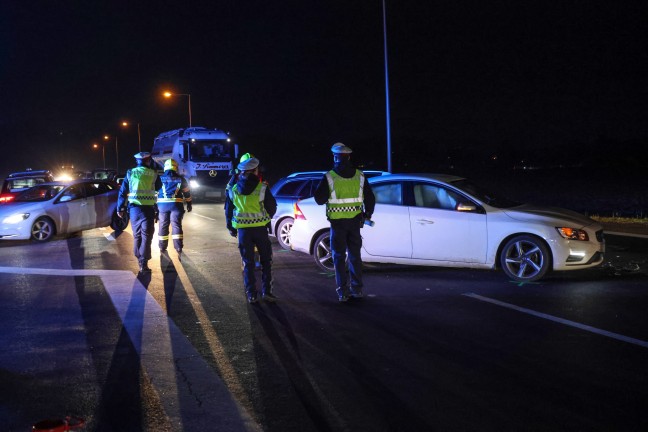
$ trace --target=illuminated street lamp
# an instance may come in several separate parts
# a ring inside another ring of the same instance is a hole
[[[103,168],[106,169],[105,154],[105,146],[102,144],[101,146],[102,150]],[[98,149],[100,145],[96,143],[94,143],[93,146],[94,149]]]
[[[118,138],[119,137],[115,136],[115,141],[116,159],[116,170],[118,174],[119,172],[119,165],[118,146]],[[106,141],[110,140],[110,136],[105,134],[104,139]]]
[[[140,127],[140,123],[137,123],[138,141],[138,151],[141,152],[141,138]],[[123,127],[127,127],[130,125],[127,121],[123,121],[122,124]]]
[[[187,96],[188,98],[189,118],[189,127],[193,126],[192,125],[191,104],[191,95],[189,94],[182,94],[172,93],[167,91],[163,93],[163,97],[169,98],[173,96]]]

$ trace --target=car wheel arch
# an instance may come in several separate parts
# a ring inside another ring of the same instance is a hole
[[[290,246],[289,242],[285,243],[281,240],[282,232],[281,232],[285,222],[286,223],[291,222],[291,225],[294,224],[294,217],[287,215],[277,221],[273,228],[273,234],[279,243],[282,248],[286,250],[290,250]]]
[[[56,224],[53,218],[47,215],[43,215],[36,218],[32,224],[30,228],[30,239],[39,242],[45,242],[50,240],[56,236],[58,231]],[[52,229],[51,235],[44,239],[40,239],[34,238],[33,233],[33,228],[39,221],[45,221],[51,225]]]
[[[547,270],[537,279],[540,279],[553,270],[554,262],[553,252],[548,242],[541,236],[533,233],[523,232],[517,232],[509,235],[501,240],[498,247],[493,267],[499,270],[503,270],[504,265],[502,261],[502,254],[507,244],[512,240],[518,238],[522,239],[526,237],[535,241],[542,245],[546,249],[547,261]]]
[[[328,232],[329,232],[330,235],[330,228],[323,228],[314,233],[313,237],[312,237],[309,249],[310,255],[314,255],[317,242],[317,241],[322,234]]]

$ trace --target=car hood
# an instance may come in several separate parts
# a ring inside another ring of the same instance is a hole
[[[582,228],[593,224],[596,222],[586,216],[574,211],[562,208],[538,206],[530,204],[523,204],[523,205],[510,209],[503,210],[505,214],[513,219],[520,221],[527,222],[541,221],[567,223],[574,228]]]

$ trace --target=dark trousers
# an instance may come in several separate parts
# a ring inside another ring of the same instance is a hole
[[[262,290],[263,294],[272,293],[272,249],[271,244],[266,227],[251,227],[249,228],[238,228],[238,234],[239,248],[243,263],[243,276],[246,293],[254,294],[257,293],[255,271],[255,245],[259,253],[262,270]]]
[[[130,220],[134,238],[134,254],[140,263],[145,262],[151,259],[151,244],[155,230],[154,221],[154,206],[131,206],[129,209]]]
[[[362,264],[361,255],[362,239],[360,233],[360,227],[361,221],[358,217],[351,219],[345,219],[331,220],[330,239],[337,286],[345,290],[348,288],[348,278],[346,264],[348,251],[348,271],[350,275],[351,283],[351,288],[360,288],[363,286],[362,277]]]
[[[182,222],[184,214],[185,213],[183,204],[179,203],[169,205],[158,204],[159,214],[159,229],[158,234],[160,249],[166,249],[168,245],[169,235],[169,228],[171,225],[172,238],[175,250],[177,251],[181,251],[183,247],[183,235]]]

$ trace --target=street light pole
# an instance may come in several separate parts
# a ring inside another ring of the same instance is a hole
[[[115,136],[115,141],[116,161],[116,169],[118,175],[119,173],[119,165],[118,146],[118,138],[116,134]],[[103,139],[107,141],[111,138],[110,137],[109,135],[105,135]]]
[[[140,128],[140,124],[138,121],[137,125],[138,141],[138,151],[141,152],[141,137]],[[129,122],[125,121],[123,121],[122,124],[123,127],[127,127],[129,126]]]
[[[163,97],[169,98],[172,96],[187,96],[188,98],[188,102],[189,122],[189,127],[192,127],[192,121],[191,100],[191,95],[189,94],[182,94],[172,93],[167,91],[163,93]]]
[[[387,41],[386,18],[386,11],[385,0],[382,1],[383,11],[383,24],[384,46],[384,58],[385,80],[386,108],[386,117],[387,139],[387,171],[391,173],[392,172],[391,151],[391,141],[390,118],[389,84],[388,71],[388,64]]]
[[[106,169],[105,154],[105,145],[102,144],[102,152],[103,168]],[[94,148],[98,148],[99,146],[98,144],[94,143],[93,146]]]

